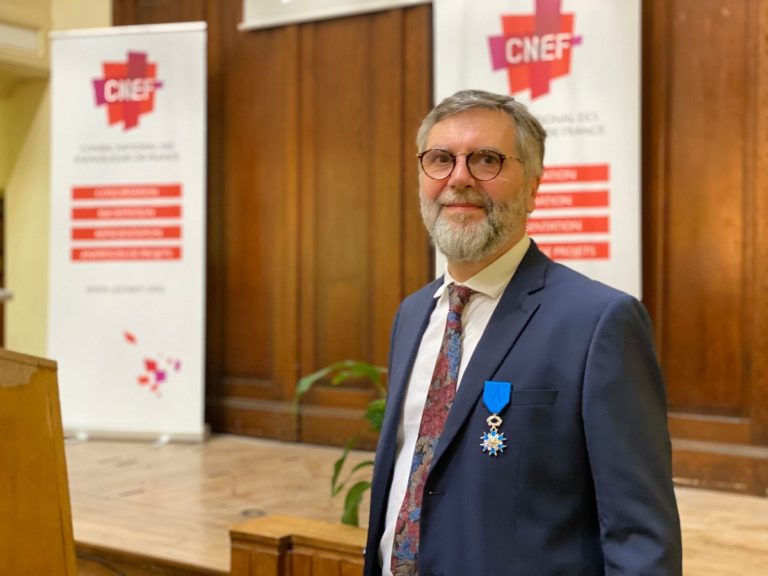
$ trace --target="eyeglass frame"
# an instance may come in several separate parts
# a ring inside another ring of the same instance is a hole
[[[433,180],[443,180],[451,176],[456,167],[457,159],[460,156],[464,156],[467,169],[470,175],[476,180],[484,182],[492,181],[499,176],[503,169],[505,160],[509,159],[523,163],[520,158],[514,156],[510,156],[496,150],[486,148],[484,149],[478,149],[468,153],[461,153],[455,154],[443,148],[431,148],[420,152],[416,155],[419,160],[419,164],[422,171],[426,176]],[[469,164],[470,159],[475,153],[490,152],[499,156],[501,160],[498,172],[493,177],[485,179],[478,178],[472,171]],[[428,173],[423,164],[423,158],[425,154],[436,150],[444,152],[452,158],[453,165],[450,171],[444,177],[436,178]]]

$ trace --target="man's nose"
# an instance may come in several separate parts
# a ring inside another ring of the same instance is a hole
[[[455,156],[455,165],[453,170],[451,173],[448,184],[455,188],[459,189],[468,185],[475,183],[475,179],[470,172],[468,167],[467,156]]]

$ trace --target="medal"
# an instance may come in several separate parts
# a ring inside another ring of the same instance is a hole
[[[491,414],[486,421],[490,429],[481,436],[482,442],[480,445],[483,452],[487,452],[489,456],[496,456],[504,451],[507,439],[504,433],[498,430],[502,423],[499,413],[509,404],[512,386],[510,382],[504,382],[486,381],[483,394],[483,402]]]

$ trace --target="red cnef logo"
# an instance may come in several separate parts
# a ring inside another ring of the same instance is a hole
[[[488,37],[493,70],[507,69],[510,93],[513,94],[530,89],[532,99],[548,94],[550,90],[550,83],[552,79],[565,76],[570,73],[572,47],[581,45],[582,37],[574,34],[574,15],[561,13],[561,0],[536,0],[535,14],[527,16],[501,16],[503,35]]]
[[[147,54],[142,52],[128,52],[127,62],[106,62],[102,63],[103,71],[103,78],[95,79],[93,83],[95,94],[96,106],[107,106],[109,125],[123,123],[124,131],[138,126],[140,116],[152,112],[155,104],[155,93],[164,84],[157,79],[157,64],[148,62]]]

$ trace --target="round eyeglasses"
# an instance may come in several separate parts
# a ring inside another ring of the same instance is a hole
[[[423,172],[430,178],[438,180],[447,178],[454,170],[457,156],[465,156],[468,171],[473,178],[480,181],[486,181],[494,179],[501,172],[504,161],[508,158],[519,160],[493,150],[477,150],[467,154],[454,154],[444,149],[434,148],[417,154]]]

